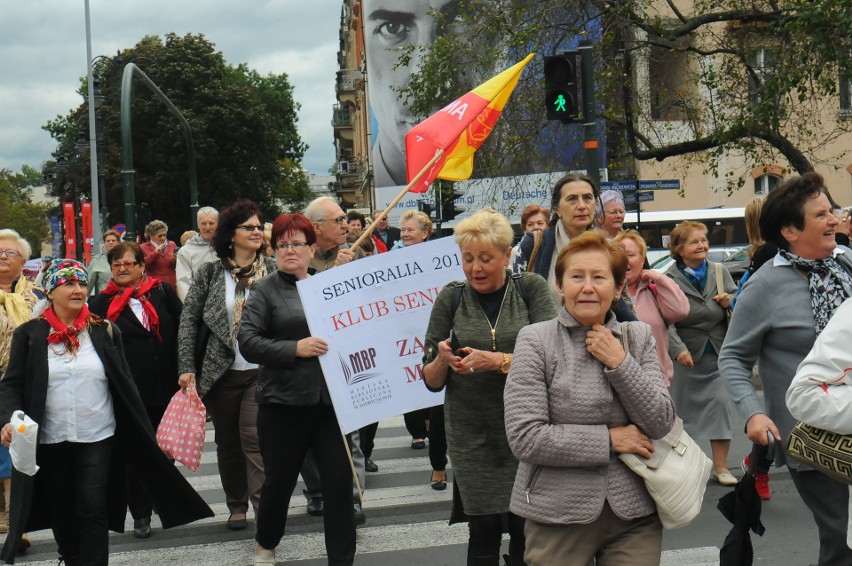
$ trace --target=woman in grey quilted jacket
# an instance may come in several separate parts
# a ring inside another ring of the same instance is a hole
[[[650,327],[642,322],[617,323],[610,308],[625,279],[627,260],[619,244],[610,243],[602,232],[589,232],[575,238],[558,254],[556,276],[564,306],[555,320],[530,325],[519,332],[504,395],[506,431],[510,447],[520,461],[510,504],[511,512],[526,518],[526,564],[533,566],[557,564],[573,566],[649,565],[660,564],[662,528],[654,503],[641,478],[619,460],[618,453],[634,453],[648,459],[654,449],[650,440],[665,436],[674,425],[675,411],[659,366],[654,339]],[[629,353],[622,348],[621,332],[626,332]]]

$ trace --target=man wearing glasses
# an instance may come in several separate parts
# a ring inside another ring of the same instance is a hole
[[[360,248],[352,250],[346,242],[347,228],[347,216],[335,200],[329,197],[318,197],[305,208],[304,215],[311,221],[316,234],[316,251],[309,265],[318,271],[324,271],[366,256]],[[302,466],[301,473],[306,487],[304,494],[308,501],[307,512],[313,516],[321,516],[324,512],[321,481],[312,453],[309,451]],[[365,487],[365,456],[360,447],[359,431],[355,430],[347,436],[354,465],[361,488]],[[356,525],[363,525],[367,520],[361,506],[358,490],[353,481],[353,500]]]

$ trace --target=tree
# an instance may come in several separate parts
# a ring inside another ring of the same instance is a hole
[[[422,69],[399,95],[421,113],[433,109],[439,95],[453,89],[457,69],[490,69],[495,61],[512,61],[530,50],[545,55],[572,48],[580,34],[595,38],[599,116],[606,119],[608,162],[613,177],[629,178],[633,172],[632,160],[659,160],[682,155],[685,164],[700,163],[708,172],[719,173],[722,160],[733,153],[760,167],[783,160],[792,171],[811,171],[817,163],[837,167],[837,157],[821,152],[826,143],[850,132],[852,121],[837,119],[838,78],[849,78],[852,47],[852,0],[779,1],[695,0],[687,10],[672,0],[648,3],[635,0],[557,0],[552,2],[463,0],[444,27],[460,26],[463,33],[447,33],[427,48],[403,48],[402,65],[416,54],[423,59]],[[516,124],[504,119],[494,143],[486,144],[482,168],[502,160],[534,162],[541,149],[555,142],[554,126],[544,122],[540,57],[529,67],[506,111],[516,114]],[[728,170],[729,191],[743,181]],[[442,98],[446,101],[459,93],[457,89]]]
[[[41,244],[50,238],[50,228],[47,218],[50,205],[33,203],[28,189],[35,186],[41,185],[41,176],[31,167],[24,165],[21,173],[14,173],[7,169],[0,169],[0,228],[10,228],[15,230],[25,239],[29,242],[36,257],[40,254]]]
[[[110,225],[124,219],[120,120],[121,74],[126,63],[133,62],[151,78],[184,115],[192,128],[200,205],[221,208],[242,197],[256,201],[268,220],[279,212],[279,204],[308,190],[307,178],[294,176],[286,164],[300,162],[306,149],[296,130],[298,106],[292,96],[292,88],[285,73],[262,76],[243,64],[232,67],[203,35],[167,35],[163,38],[148,35],[135,46],[96,62],[94,72],[104,99],[97,112],[100,131],[99,166],[104,177]],[[156,97],[141,84],[133,84],[132,137],[137,203],[147,203],[153,217],[166,221],[174,237],[195,223],[190,217],[187,157],[181,125]],[[53,161],[46,163],[44,173],[52,178],[51,193],[65,201],[87,196],[90,191],[88,145],[77,143],[81,129],[83,142],[88,136],[87,105],[85,101],[78,107],[43,126],[60,144]],[[80,94],[85,97],[85,79],[81,79]]]

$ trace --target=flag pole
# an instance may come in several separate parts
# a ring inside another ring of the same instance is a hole
[[[399,202],[421,179],[439,160],[443,155],[445,150],[439,147],[434,156],[408,184],[404,188],[395,198],[381,214],[378,218],[374,219],[372,223],[350,247],[353,250],[359,247],[365,239],[369,237],[379,222],[386,217],[390,210],[396,206]]]

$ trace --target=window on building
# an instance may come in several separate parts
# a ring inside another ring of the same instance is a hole
[[[852,116],[852,78],[845,78],[841,77],[840,84],[840,114],[846,116]]]
[[[779,184],[781,180],[781,177],[771,174],[764,174],[754,179],[754,194],[767,194]]]
[[[753,104],[761,101],[764,92],[775,68],[776,62],[776,54],[774,50],[766,48],[758,48],[752,54],[750,64],[754,74],[749,73],[748,77],[749,95],[749,99]]]
[[[663,41],[656,42],[651,46],[649,56],[649,70],[651,117],[655,120],[684,120],[688,118],[688,100],[693,99],[697,96],[694,81],[690,80],[690,58],[688,53],[682,49],[688,45],[688,39],[668,47]]]

